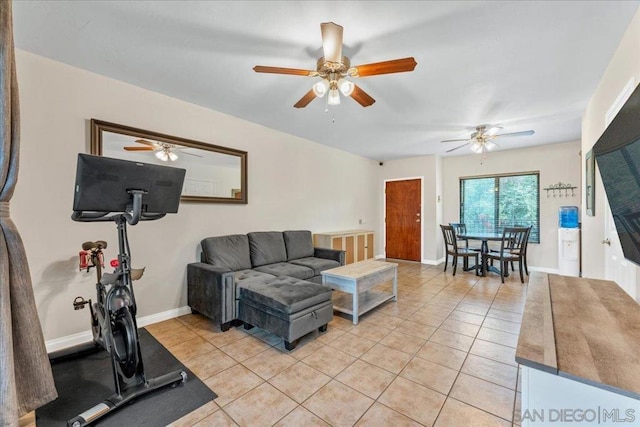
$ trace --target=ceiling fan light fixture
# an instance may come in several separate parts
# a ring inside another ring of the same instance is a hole
[[[167,154],[168,157],[170,161],[174,161],[178,159],[178,157],[174,152],[170,151]]]
[[[477,141],[476,141],[471,144],[470,148],[474,153],[481,154],[483,151],[483,144]]]
[[[163,161],[168,161],[169,157],[167,153],[163,150],[155,152],[155,156],[160,160]]]
[[[333,106],[338,105],[340,104],[340,100],[339,91],[337,87],[333,87],[329,90],[329,94],[327,100],[327,104]]]
[[[485,147],[487,151],[494,150],[492,149],[496,148],[497,144],[490,140],[487,140],[484,144]]]
[[[355,84],[352,82],[348,80],[344,79],[340,79],[338,82],[338,87],[341,93],[345,96],[350,96],[353,92],[355,88]]]
[[[318,82],[313,85],[313,91],[317,98],[318,97],[323,97],[327,92],[329,88],[329,83],[327,80],[323,79],[322,80]]]

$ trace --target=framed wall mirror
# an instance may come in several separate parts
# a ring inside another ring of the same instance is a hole
[[[122,125],[91,119],[91,154],[128,160],[178,167],[186,169],[186,175],[181,200],[197,202],[247,204],[247,152]]]

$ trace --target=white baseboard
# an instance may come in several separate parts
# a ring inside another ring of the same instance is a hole
[[[422,264],[433,265],[437,265],[444,262],[444,258],[439,259],[441,260],[433,260],[423,259],[419,262]],[[375,259],[382,259],[386,258],[384,254],[380,254],[382,255],[377,255],[376,254]]]
[[[174,309],[142,317],[137,319],[137,323],[138,327],[143,327],[152,324],[167,320],[184,315],[192,313],[189,306],[185,306]]]
[[[77,345],[92,341],[93,337],[90,330],[83,332],[74,334],[46,341],[45,343],[48,354],[49,353]],[[138,318],[137,323],[138,327],[143,327],[155,323],[191,313],[190,307],[186,306]],[[86,322],[90,322],[88,318]]]
[[[421,263],[429,265],[436,265],[440,264],[444,262],[445,258],[443,258],[436,260],[422,259]]]
[[[530,271],[534,271],[547,273],[552,274],[559,274],[559,269],[555,268],[537,267],[529,266],[528,269]]]

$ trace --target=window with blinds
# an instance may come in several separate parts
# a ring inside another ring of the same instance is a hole
[[[527,173],[460,178],[460,222],[465,223],[468,231],[479,232],[502,232],[504,227],[525,226],[533,226],[529,240],[529,242],[540,243],[539,220],[540,203],[539,192],[539,172],[525,172]]]

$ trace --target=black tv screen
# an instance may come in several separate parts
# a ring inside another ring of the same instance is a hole
[[[625,258],[640,266],[640,86],[638,86],[594,146],[593,151],[602,179],[617,231],[621,243]]]
[[[114,212],[125,212],[131,209],[133,199],[130,190],[142,190],[146,192],[142,197],[142,213],[154,214],[177,213],[186,170],[184,169],[84,154],[78,154],[73,207],[73,211]]]

